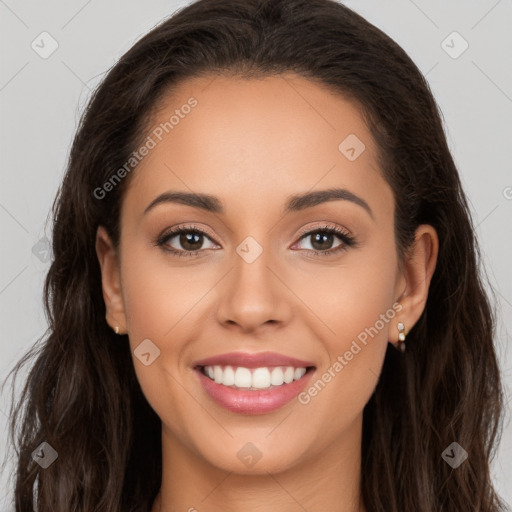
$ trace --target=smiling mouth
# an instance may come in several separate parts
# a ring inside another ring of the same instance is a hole
[[[287,366],[266,366],[255,368],[247,368],[242,366],[224,365],[213,365],[209,366],[196,366],[196,369],[212,381],[223,386],[233,389],[252,391],[270,390],[275,388],[279,388],[298,380],[302,379],[305,375],[315,370],[314,366],[301,367]]]

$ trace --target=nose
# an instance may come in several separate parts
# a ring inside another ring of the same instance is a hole
[[[292,295],[279,275],[279,267],[276,263],[276,259],[271,257],[271,250],[264,249],[253,261],[242,252],[233,254],[233,267],[219,289],[220,299],[217,310],[218,321],[225,326],[236,326],[244,332],[252,332],[271,324],[282,325],[290,321],[292,310]],[[255,251],[255,246],[249,245],[249,251]]]

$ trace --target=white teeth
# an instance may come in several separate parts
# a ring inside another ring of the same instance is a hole
[[[289,383],[293,381],[294,377],[294,368],[292,367],[287,367],[284,373],[284,381],[285,383]]]
[[[246,389],[250,388],[255,389],[265,389],[290,383],[303,377],[306,372],[306,368],[302,367],[296,368],[290,366],[286,367],[263,367],[252,369],[242,367],[223,366],[216,365],[204,367],[203,373],[217,383],[227,386]]]
[[[306,373],[306,369],[304,368],[296,368],[294,374],[294,380],[298,380],[299,379]]]
[[[278,367],[272,370],[271,380],[271,384],[275,386],[277,386],[282,385],[284,381],[284,377],[282,369]]]
[[[271,382],[270,371],[266,368],[257,368],[252,375],[252,387],[259,388],[257,389],[262,389],[270,387]]]
[[[222,383],[227,386],[230,386],[235,384],[235,373],[232,367],[229,366],[224,369]]]
[[[223,378],[223,374],[222,369],[220,366],[214,366],[214,378],[215,382],[219,384],[222,383]]]
[[[250,370],[246,368],[238,367],[235,372],[235,379],[234,386],[241,388],[247,388],[251,387],[251,374]],[[217,366],[215,368],[222,372],[221,367]]]

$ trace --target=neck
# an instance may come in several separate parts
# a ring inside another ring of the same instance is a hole
[[[221,510],[225,512],[300,512],[318,510],[333,512],[365,512],[360,495],[361,444],[362,414],[349,428],[332,443],[323,447],[313,455],[303,455],[297,465],[276,473],[264,471],[259,474],[243,474],[223,470],[213,466],[179,442],[173,434],[163,425],[162,430],[163,467],[161,488],[151,512],[202,512],[208,510]]]

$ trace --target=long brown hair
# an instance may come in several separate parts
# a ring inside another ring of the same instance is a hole
[[[323,84],[358,104],[380,149],[379,164],[394,193],[396,248],[402,258],[413,240],[416,227],[424,222],[436,228],[441,245],[424,313],[409,334],[405,355],[388,346],[381,377],[364,411],[361,490],[367,512],[459,512],[463,510],[494,512],[505,510],[491,483],[490,465],[501,430],[503,393],[494,345],[495,314],[482,284],[479,250],[465,194],[444,135],[440,114],[428,84],[414,63],[393,40],[350,9],[332,0],[200,0],[178,11],[138,41],[108,73],[89,101],[72,145],[67,170],[53,206],[53,260],[45,282],[44,299],[50,328],[10,373],[35,358],[19,401],[11,406],[10,434],[18,456],[15,476],[15,507],[22,512],[43,511],[110,512],[149,511],[161,484],[160,420],[144,398],[135,374],[127,338],[121,342],[107,325],[94,237],[99,224],[105,226],[117,247],[120,204],[130,175],[100,200],[93,192],[106,183],[144,139],[149,118],[160,99],[180,81],[203,74],[227,73],[244,77],[267,76],[292,71]],[[57,461],[43,470],[30,455],[44,441],[58,452]],[[455,440],[470,456],[456,469],[443,461],[442,452]]]

